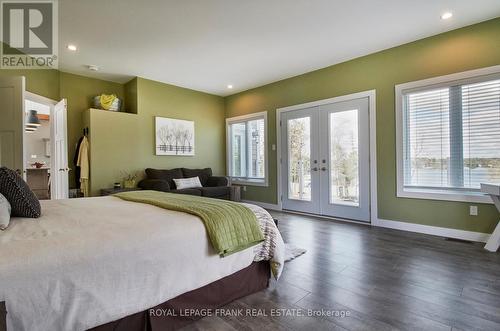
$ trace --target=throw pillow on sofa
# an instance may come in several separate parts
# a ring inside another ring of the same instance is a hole
[[[198,188],[202,187],[199,177],[193,177],[191,178],[190,178],[173,179],[178,190],[193,188]]]
[[[206,186],[209,179],[212,175],[212,169],[210,168],[198,169],[194,169],[182,168],[183,177],[186,178],[199,177],[200,183],[201,181],[202,186]]]

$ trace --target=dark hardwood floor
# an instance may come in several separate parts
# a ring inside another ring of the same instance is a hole
[[[307,253],[285,265],[285,269],[280,280],[272,283],[269,289],[238,300],[228,305],[227,309],[262,309],[269,316],[217,316],[207,317],[187,326],[184,330],[414,330],[500,330],[500,254],[485,251],[482,244],[451,241],[438,237],[380,228],[318,219],[311,217],[272,212],[273,216],[279,219],[279,227],[285,241],[307,249]],[[270,316],[271,309],[301,309],[302,316]],[[311,317],[306,315],[309,309],[319,312],[345,312],[348,316],[331,316]]]

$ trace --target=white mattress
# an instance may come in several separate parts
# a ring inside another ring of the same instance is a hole
[[[253,247],[222,259],[217,255],[209,242],[203,223],[195,216],[184,213],[166,210],[149,205],[129,202],[113,197],[92,198],[48,201],[42,201],[42,217],[38,219],[14,218],[7,230],[0,232],[0,301],[6,301],[8,316],[8,330],[85,330],[155,306],[188,291],[201,287],[249,266],[254,258]]]

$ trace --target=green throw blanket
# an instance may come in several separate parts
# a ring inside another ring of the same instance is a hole
[[[255,245],[264,240],[264,238],[259,226],[256,216],[252,211],[239,203],[223,200],[187,195],[168,193],[148,190],[146,191],[134,191],[118,193],[113,195],[124,200],[141,203],[149,204],[166,209],[188,213],[200,217],[204,224],[211,242],[216,251],[223,257]]]

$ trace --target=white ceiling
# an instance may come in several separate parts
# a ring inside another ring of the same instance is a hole
[[[97,0],[60,0],[59,20],[60,52],[60,70],[124,83],[137,76],[224,96],[310,71],[429,36],[500,16],[500,0],[494,0],[317,0]],[[453,11],[453,18],[441,21],[440,15],[446,11]],[[66,44],[77,44],[78,52],[71,52],[66,49]],[[90,72],[85,65],[99,65],[99,72]],[[228,84],[235,86],[232,90],[227,89]]]

